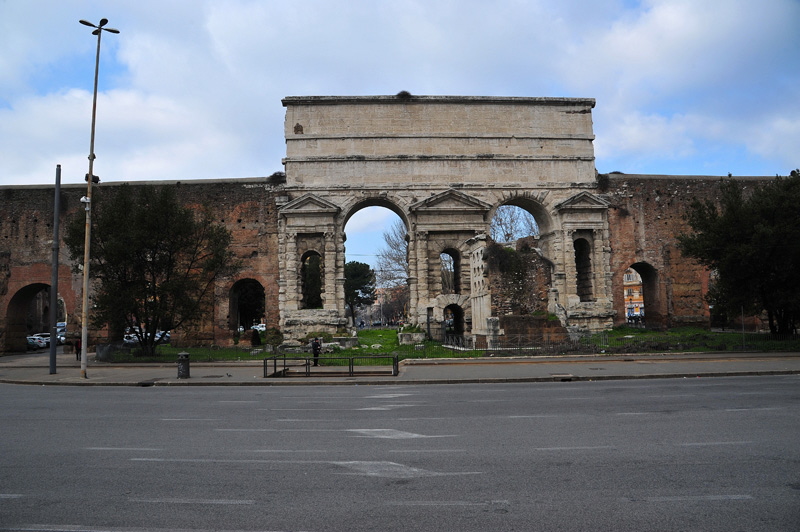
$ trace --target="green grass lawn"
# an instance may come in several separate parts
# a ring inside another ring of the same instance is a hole
[[[509,350],[494,350],[490,353],[495,356],[513,355],[518,356],[541,354],[565,354],[583,352],[606,353],[702,352],[756,350],[763,351],[800,351],[800,342],[799,338],[777,340],[767,334],[743,334],[732,331],[714,332],[699,328],[682,328],[665,331],[657,331],[623,326],[590,336],[562,350],[556,349],[540,350],[535,346],[529,349]],[[397,356],[401,360],[408,358],[467,358],[487,356],[489,351],[452,349],[435,342],[428,341],[415,345],[399,345],[396,329],[363,329],[358,332],[359,346],[322,354],[325,365],[347,365],[349,357],[356,357],[353,364],[360,365],[392,364],[390,359],[380,360],[369,357],[382,356]],[[184,351],[190,353],[190,360],[197,362],[218,361],[260,361],[274,354],[269,349],[240,347],[216,348],[195,347],[189,348],[178,348],[165,345],[158,348],[158,354],[153,357],[137,356],[136,350],[117,352],[113,359],[113,363],[172,363],[178,361],[178,354]],[[305,353],[288,356],[304,357]],[[335,356],[346,360],[333,361]]]

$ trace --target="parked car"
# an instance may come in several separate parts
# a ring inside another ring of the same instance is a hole
[[[155,334],[155,340],[157,341],[162,338],[162,343],[169,343],[171,338],[170,333],[169,331],[157,331]]]
[[[43,338],[47,347],[51,346],[50,345],[50,341],[51,337],[50,333],[37,333],[31,336]],[[62,345],[66,342],[65,334],[59,331],[56,336],[57,341],[56,345]]]
[[[139,345],[139,339],[133,334],[125,334],[123,338],[123,346],[128,347],[134,347]]]
[[[260,332],[265,332],[266,330],[266,324],[262,323],[255,325],[251,328],[255,330],[256,330]]]
[[[35,335],[27,336],[27,341],[28,349],[41,349],[47,347],[48,343],[46,343],[44,338]]]
[[[30,336],[37,337],[43,339],[45,345],[43,346],[48,347],[50,346],[50,333],[36,333]]]

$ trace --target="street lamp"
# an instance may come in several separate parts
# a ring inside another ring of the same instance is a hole
[[[89,161],[89,170],[86,175],[87,187],[87,194],[80,200],[85,209],[85,231],[83,277],[82,311],[81,352],[81,377],[86,378],[88,342],[88,320],[89,304],[88,300],[89,286],[90,247],[91,233],[91,207],[92,187],[93,183],[99,183],[99,178],[93,174],[93,162],[96,157],[94,152],[95,130],[98,84],[100,49],[102,32],[107,31],[111,33],[118,34],[120,30],[104,27],[109,21],[104,18],[96,25],[85,20],[78,20],[82,24],[94,28],[92,34],[97,36],[97,45],[95,69],[91,129]]]

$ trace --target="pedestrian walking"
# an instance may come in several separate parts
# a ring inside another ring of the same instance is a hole
[[[81,339],[78,339],[75,344],[75,348],[76,356],[77,361],[81,361],[81,354],[82,344]]]

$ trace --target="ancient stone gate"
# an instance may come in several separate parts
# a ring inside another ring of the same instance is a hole
[[[348,326],[344,300],[345,224],[358,210],[370,206],[384,206],[398,215],[407,229],[410,305],[409,320],[437,331],[448,310],[459,321],[455,329],[468,337],[497,333],[501,311],[492,275],[487,270],[487,236],[492,217],[501,205],[514,205],[529,211],[539,224],[536,253],[549,279],[537,298],[563,325],[577,331],[592,331],[625,322],[624,277],[631,267],[642,277],[648,326],[708,325],[707,272],[677,251],[676,235],[686,230],[685,207],[695,197],[715,201],[720,177],[598,174],[595,169],[592,122],[593,99],[411,96],[403,93],[396,96],[356,97],[292,97],[284,99],[286,148],[285,171],[268,177],[209,180],[133,182],[131,187],[178,186],[182,200],[190,206],[208,206],[232,235],[232,249],[246,266],[235,278],[220,278],[214,288],[213,313],[192,329],[189,343],[227,345],[233,342],[241,321],[236,303],[243,286],[263,287],[265,306],[262,322],[295,339],[316,331],[338,332]],[[51,281],[53,186],[0,186],[0,352],[25,350],[25,334],[43,331],[49,311],[46,294]],[[77,332],[81,319],[81,275],[70,261],[62,242],[58,260],[59,298],[69,332]],[[82,215],[83,183],[62,185],[59,217],[62,229],[73,214]],[[454,286],[446,294],[441,281],[441,253],[454,258]],[[314,299],[307,297],[307,273],[317,272],[318,291]],[[90,331],[91,343],[113,340],[103,329]],[[109,190],[123,182],[111,179],[99,186]],[[741,177],[753,184],[771,178]]]
[[[592,99],[411,96],[404,93],[394,96],[360,97],[293,97],[282,100],[286,110],[285,135],[287,144],[285,197],[278,198],[281,329],[290,336],[300,337],[313,330],[337,331],[346,326],[344,298],[345,224],[354,213],[367,206],[388,207],[402,219],[407,230],[411,322],[417,324],[442,323],[446,306],[459,308],[460,329],[469,334],[487,334],[491,315],[490,296],[484,277],[483,253],[492,216],[500,205],[516,205],[533,214],[540,229],[539,242],[541,253],[554,265],[547,307],[571,326],[588,331],[610,326],[613,315],[607,202],[598,196],[593,146]],[[322,280],[321,301],[312,308],[304,302],[303,268],[311,256],[318,258]],[[457,293],[444,294],[441,284],[440,256],[445,250],[454,257]]]

